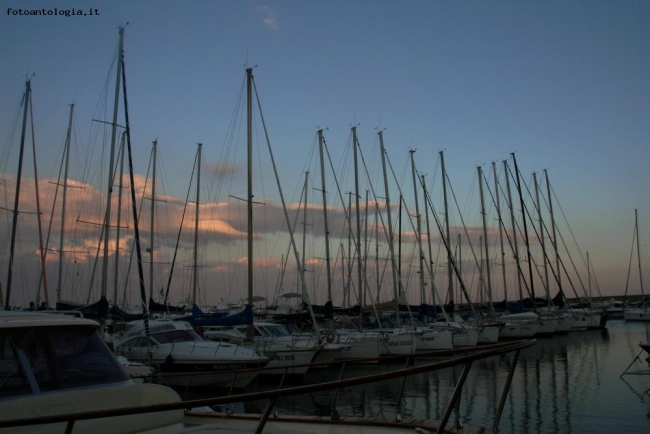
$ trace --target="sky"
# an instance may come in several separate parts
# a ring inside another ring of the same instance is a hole
[[[34,161],[36,155],[43,240],[51,227],[46,259],[49,303],[57,300],[60,256],[63,260],[59,297],[76,301],[94,300],[101,291],[101,228],[107,200],[118,30],[124,25],[124,59],[132,156],[146,291],[150,293],[149,264],[153,255],[154,296],[167,287],[177,239],[179,246],[168,295],[172,303],[192,301],[192,270],[196,269],[200,304],[237,303],[247,296],[245,73],[252,67],[259,105],[253,121],[254,293],[271,301],[280,293],[301,292],[296,256],[303,265],[305,286],[312,302],[322,304],[327,300],[323,190],[327,192],[333,303],[344,304],[343,288],[351,286],[352,305],[359,287],[357,265],[349,265],[349,231],[343,209],[359,197],[362,256],[366,258],[367,301],[390,299],[394,293],[389,258],[386,201],[390,203],[395,236],[393,254],[400,267],[406,299],[416,305],[422,301],[419,275],[425,276],[424,297],[431,304],[434,292],[447,301],[446,256],[434,217],[450,219],[450,244],[472,301],[484,300],[490,287],[494,301],[519,298],[513,248],[500,246],[495,192],[500,191],[502,228],[519,247],[524,278],[529,278],[522,214],[514,177],[510,178],[518,230],[511,231],[503,160],[514,174],[514,154],[521,178],[533,272],[532,291],[540,296],[550,273],[549,293],[555,295],[558,285],[542,252],[554,261],[549,203],[553,208],[565,276],[559,276],[567,296],[640,294],[641,288],[633,235],[637,208],[643,281],[649,283],[650,183],[650,82],[650,4],[645,1],[246,1],[70,1],[0,0],[0,125],[3,208],[13,209],[23,114],[22,100],[27,79],[31,79],[31,115],[28,119],[10,304],[25,306],[41,294]],[[131,262],[134,229],[128,172],[123,177],[121,210],[120,249],[115,273],[117,194],[113,194],[107,284],[110,301],[116,292],[122,306],[138,303],[137,262]],[[59,255],[62,208],[61,168],[71,102],[74,106],[71,139],[63,255]],[[422,247],[429,267],[419,265],[413,165],[431,194],[428,232],[422,191],[418,192]],[[6,297],[12,213],[2,210],[0,280]],[[197,143],[202,143],[197,267],[193,267]],[[151,251],[151,157],[153,141],[157,141],[154,241]],[[483,230],[477,167],[483,169],[488,254],[480,243]],[[328,159],[322,188],[317,130],[323,129]],[[444,211],[440,154],[444,155],[448,183],[449,211]],[[388,196],[385,191],[378,132],[383,134],[387,160]],[[356,183],[351,128],[356,127],[359,157]],[[535,209],[533,172],[539,180],[540,212]],[[122,93],[117,125],[126,126]],[[295,248],[291,248],[288,226],[293,226]],[[357,222],[353,212],[351,229],[356,240]],[[398,211],[400,194],[405,198],[401,219]],[[278,189],[269,148],[283,193]],[[302,206],[306,182],[308,212]],[[491,267],[477,267],[487,255]],[[33,9],[53,15],[26,15]],[[545,173],[552,190],[549,202]],[[492,162],[498,171],[495,187]]]

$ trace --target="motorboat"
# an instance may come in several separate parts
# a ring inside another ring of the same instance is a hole
[[[62,416],[81,413],[106,411],[178,403],[182,401],[173,389],[157,384],[135,383],[127,374],[98,333],[100,325],[92,320],[62,314],[34,312],[0,311],[0,424],[9,425],[39,417]],[[82,420],[76,422],[75,427],[78,432],[106,433],[157,432],[168,429],[183,427],[183,409],[177,409],[158,413],[122,415],[110,418]],[[67,425],[63,422],[25,426],[0,427],[0,433],[36,433],[65,432]]]
[[[206,327],[203,335],[206,339],[222,343],[229,343],[243,346],[264,355],[270,359],[266,370],[259,373],[274,375],[279,374],[297,376],[306,374],[309,368],[309,364],[313,363],[317,353],[322,346],[316,336],[294,336],[281,324],[266,322],[254,322],[250,332],[250,325],[222,326]]]
[[[130,325],[114,342],[115,353],[133,362],[148,363],[156,369],[156,376],[167,385],[181,387],[202,387],[207,386],[243,388],[256,378],[257,372],[248,369],[265,367],[270,359],[253,350],[233,343],[211,341],[203,338],[196,333],[191,325],[184,321],[160,320],[139,320],[128,324]]]
[[[398,398],[395,415],[367,418],[340,414],[337,405],[336,392],[331,400],[331,417],[290,414],[282,414],[274,409],[277,399],[286,397],[335,391],[346,388],[375,382],[388,381],[459,366],[469,370],[473,362],[492,357],[502,358],[509,353],[515,353],[508,368],[509,374],[505,375],[500,398],[494,400],[495,415],[491,425],[492,430],[497,433],[504,402],[507,398],[519,351],[532,345],[536,341],[518,341],[457,350],[441,351],[442,360],[402,367],[377,373],[306,385],[302,384],[291,387],[283,385],[273,389],[256,392],[196,399],[166,404],[110,410],[93,414],[84,413],[68,414],[61,420],[70,421],[79,427],[86,419],[94,417],[99,422],[103,422],[110,430],[113,422],[128,413],[137,418],[146,418],[149,413],[158,419],[162,413],[172,410],[185,410],[183,428],[150,430],[146,433],[161,432],[182,434],[193,433],[227,434],[236,432],[301,433],[355,432],[361,434],[381,432],[401,433],[426,432],[456,432],[459,426],[458,419],[454,420],[452,416],[457,411],[460,393],[451,394],[445,410],[438,420],[409,418],[402,406],[402,400]],[[38,416],[30,419],[6,423],[0,420],[0,429],[5,428],[7,432],[17,432],[21,424],[25,426],[25,432],[36,432],[37,424],[49,421],[48,417]],[[268,402],[263,414],[247,413],[242,403],[262,400]],[[486,428],[462,423],[464,432],[487,432]],[[456,389],[463,388],[467,375],[461,375],[456,381]],[[101,432],[122,432],[105,430]],[[136,429],[131,432],[141,432]]]

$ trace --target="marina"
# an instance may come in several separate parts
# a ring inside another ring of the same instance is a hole
[[[21,425],[31,432],[30,424],[79,420],[80,426],[93,426],[93,418],[130,414],[133,421],[141,419],[141,426],[165,422],[150,413],[164,411],[169,425],[164,432],[199,432],[219,433],[232,428],[249,432],[259,429],[270,433],[295,431],[317,433],[333,429],[343,432],[439,432],[440,421],[446,421],[446,432],[559,433],[606,433],[610,432],[643,433],[650,429],[650,367],[647,350],[650,323],[613,320],[603,329],[576,331],[532,340],[426,353],[416,358],[393,357],[372,365],[348,363],[311,369],[302,378],[259,375],[244,388],[176,387],[177,396],[163,389],[170,376],[150,375],[144,381],[162,383],[151,386],[163,401],[153,406],[130,407],[139,401],[128,401],[116,406],[109,400],[79,403],[60,415],[62,408],[11,422],[7,413],[0,421],[0,432],[14,432]],[[72,369],[80,359],[100,363],[103,370],[111,363],[80,353],[71,358],[71,347],[61,347],[53,359],[40,351],[31,350],[31,338],[41,346],[45,329],[55,345],[64,345],[54,330],[60,325],[69,336],[71,328],[92,329],[92,321],[59,315],[16,312],[0,316],[1,333],[6,344],[16,352],[19,364],[36,355],[23,381],[6,350],[3,354],[3,377],[1,406],[16,405],[14,401],[27,405],[20,414],[25,417],[51,399],[65,399],[73,403],[76,393],[95,396],[131,387],[124,377],[96,375],[88,362],[83,370]],[[57,363],[62,363],[74,380],[56,380]],[[31,327],[35,334],[25,334],[27,340],[19,341],[21,327]],[[111,427],[108,432],[129,432],[128,424]],[[47,369],[39,368],[38,356],[49,360]],[[182,409],[188,410],[182,418],[172,411]],[[99,351],[95,344],[89,351]],[[97,381],[98,387],[88,387]]]
[[[649,99],[638,96],[649,57],[620,51],[645,39],[649,28],[638,19],[648,7],[638,4],[619,10],[601,4],[587,17],[581,7],[563,5],[496,12],[477,1],[470,10],[447,4],[412,4],[412,10],[390,1],[375,10],[386,26],[340,22],[342,34],[316,35],[303,17],[314,16],[338,23],[341,17],[312,2],[301,13],[290,6],[201,2],[202,14],[179,10],[176,22],[159,12],[144,16],[142,7],[118,0],[86,18],[71,15],[66,33],[37,25],[33,14],[6,14],[10,45],[2,48],[13,75],[35,64],[39,70],[2,80],[2,94],[16,97],[0,105],[0,130],[6,138],[0,161],[3,194],[0,260],[0,338],[0,432],[213,433],[514,433],[650,433],[650,305],[643,282],[648,281],[647,134],[641,116]],[[51,42],[94,47],[57,58],[47,48]],[[323,69],[307,56],[330,46]],[[367,9],[352,1],[345,16],[366,16]],[[530,23],[533,40],[520,39],[523,23]],[[411,43],[396,45],[389,28]],[[556,29],[546,21],[571,16]],[[626,173],[596,180],[593,174]],[[621,168],[602,165],[620,159]],[[131,26],[124,16],[142,19]],[[158,36],[151,28],[171,29]],[[604,19],[612,30],[603,36]],[[558,52],[558,59],[538,55]]]
[[[607,433],[611,432],[644,433],[650,431],[650,367],[644,359],[648,356],[639,346],[639,342],[646,342],[650,333],[650,323],[630,323],[619,320],[609,322],[607,328],[600,330],[588,330],[538,339],[535,345],[521,352],[499,426],[499,433]],[[500,388],[507,374],[503,366],[506,361],[494,358],[480,361],[472,370],[462,393],[458,410],[463,424],[491,428],[494,420],[494,402],[498,401]],[[461,374],[461,368],[457,368],[422,374],[409,378],[403,389],[402,418],[436,420],[440,418],[453,391],[454,380]],[[374,418],[394,418],[401,383],[394,381],[389,383],[377,383],[339,392],[336,399],[336,410],[341,417]],[[279,414],[294,414],[327,417],[331,416],[331,393],[316,393],[307,396],[299,395],[277,400],[275,409]],[[350,376],[389,372],[402,364],[380,364],[376,366],[350,367]],[[306,385],[338,378],[339,370],[310,371],[304,379]],[[261,401],[248,406],[253,411],[262,411],[266,403]],[[254,387],[269,389],[275,385],[269,382]]]

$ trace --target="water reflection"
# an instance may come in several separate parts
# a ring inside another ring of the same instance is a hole
[[[635,432],[650,432],[649,396],[650,376],[636,376],[633,381],[620,378],[621,374],[639,353],[639,342],[645,340],[650,332],[650,325],[611,321],[606,330],[573,332],[566,335],[540,339],[535,346],[522,351],[499,427],[501,432],[520,433]],[[359,387],[349,387],[336,392],[324,392],[280,399],[276,405],[278,412],[330,416],[333,401],[340,416],[395,418],[402,378]],[[494,414],[511,362],[511,356],[502,356],[475,362],[468,378],[457,410],[463,422],[491,428],[494,420]],[[461,375],[462,366],[407,378],[404,384],[401,406],[403,418],[440,419],[453,392],[456,380]],[[374,367],[347,367],[343,378],[393,370],[403,364],[387,364]],[[309,373],[303,382],[312,383],[339,379],[339,370],[322,370]],[[647,364],[642,359],[639,368],[647,369]]]

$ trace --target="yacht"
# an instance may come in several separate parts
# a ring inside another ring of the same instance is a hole
[[[281,374],[296,376],[305,375],[309,368],[309,364],[313,363],[317,353],[322,347],[316,336],[292,336],[283,325],[267,322],[254,322],[252,326],[252,337],[248,325],[224,326],[214,326],[206,327],[203,335],[206,339],[219,342],[227,342],[243,346],[267,356],[270,360],[266,368],[279,368],[266,370],[259,373],[272,375]]]
[[[119,337],[114,340],[115,353],[133,362],[140,362],[150,364],[156,369],[157,375],[166,385],[181,387],[199,387],[208,386],[244,388],[252,382],[258,374],[254,371],[241,371],[247,369],[264,367],[269,360],[255,351],[233,343],[219,342],[204,339],[198,335],[190,324],[184,321],[160,320],[139,320],[128,324],[129,328]]]
[[[127,374],[98,333],[99,324],[91,320],[67,315],[39,312],[0,311],[0,421],[4,424],[46,416],[65,416],[71,414],[178,403],[182,401],[173,389],[161,385],[134,382]],[[158,432],[170,429],[182,429],[184,414],[182,409],[155,413],[134,414],[117,416],[110,419],[90,419],[76,421],[74,428],[79,432],[105,433]],[[25,426],[14,426],[0,430],[9,433],[37,433],[66,432],[66,422],[59,422]]]

